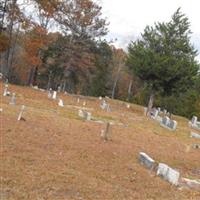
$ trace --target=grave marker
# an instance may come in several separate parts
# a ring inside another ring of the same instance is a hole
[[[20,112],[17,119],[18,121],[22,120],[22,115],[25,109],[25,106],[23,105],[22,104]]]
[[[12,105],[16,105],[16,97],[15,93],[12,93],[12,96],[9,104]]]

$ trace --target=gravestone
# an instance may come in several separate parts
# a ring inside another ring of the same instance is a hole
[[[61,86],[58,86],[58,87],[57,91],[60,92],[61,92]]]
[[[83,110],[79,110],[78,113],[79,117],[83,118],[84,119],[89,121],[90,119],[91,121],[91,115],[92,117],[91,113],[88,112]]]
[[[22,104],[20,112],[17,119],[18,121],[22,120],[22,115],[25,109],[25,106],[23,105]]]
[[[165,116],[164,118],[163,116],[162,123],[162,124],[167,126],[168,125],[170,120],[169,117]]]
[[[86,101],[84,101],[83,104],[83,106],[86,106]]]
[[[156,119],[159,113],[157,109],[156,108],[152,109],[152,111],[150,112],[150,116],[155,119]]]
[[[170,120],[169,125],[168,123],[169,128],[172,128],[170,129],[175,130],[177,126],[177,122],[174,120]]]
[[[155,166],[155,161],[149,156],[145,153],[144,152],[140,152],[139,155],[139,160],[141,164],[145,166],[145,167],[149,169],[153,169]]]
[[[200,134],[199,134],[192,132],[191,133],[191,137],[193,138],[200,139]]]
[[[59,99],[58,105],[61,107],[64,107],[64,104],[62,99]]]
[[[101,138],[105,140],[104,141],[112,140],[111,139],[111,125],[108,121],[106,124],[106,126],[105,130],[101,130]]]
[[[55,101],[57,97],[57,92],[55,91],[53,91],[53,96],[52,97]]]
[[[196,116],[193,116],[191,122],[192,124],[196,124],[198,119]]]
[[[8,84],[5,84],[4,93],[3,91],[3,96],[9,96],[10,94],[10,92],[8,90]]]
[[[77,98],[77,102],[79,105],[80,99],[80,98]]]
[[[128,104],[125,106],[129,109],[130,108],[130,104]]]
[[[16,97],[15,93],[12,93],[12,96],[9,104],[12,105],[16,105]]]
[[[177,186],[179,182],[180,174],[179,172],[171,168],[167,165],[163,163],[159,163],[157,171],[157,175],[162,177],[165,180],[171,183],[172,184]]]
[[[50,88],[48,92],[48,98],[52,98],[52,89]]]

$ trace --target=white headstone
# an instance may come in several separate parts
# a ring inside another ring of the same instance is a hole
[[[3,96],[7,96],[8,94],[8,85],[6,84],[4,89]]]
[[[200,139],[200,134],[199,134],[192,132],[191,133],[191,137],[193,138]]]
[[[84,106],[86,106],[86,102],[84,100],[83,105]]]
[[[62,99],[59,99],[58,105],[61,107],[64,107],[64,104]]]
[[[198,118],[196,116],[193,116],[191,121],[194,126],[197,122],[198,120]]]
[[[157,171],[157,175],[161,176],[163,179],[171,183],[171,184],[178,185],[179,181],[180,173],[177,171],[171,168],[167,165],[163,163],[159,163]]]
[[[57,97],[57,92],[55,91],[53,91],[53,96],[51,97],[55,100]]]
[[[25,109],[25,106],[23,104],[21,107],[21,110],[18,116],[18,119],[16,120],[20,121],[22,117],[22,115]]]
[[[155,161],[145,153],[144,152],[140,152],[139,155],[139,159],[140,161],[146,168],[151,169],[154,167],[155,163]]]
[[[80,101],[80,98],[78,98],[77,101],[78,105]]]
[[[15,93],[12,93],[12,96],[9,104],[11,105],[15,105],[16,103],[16,97]]]

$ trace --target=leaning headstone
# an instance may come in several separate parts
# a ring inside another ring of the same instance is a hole
[[[12,93],[12,96],[9,104],[12,105],[16,105],[16,97],[15,93]]]
[[[180,174],[179,172],[171,168],[167,165],[163,163],[159,163],[157,171],[157,175],[162,177],[165,180],[171,183],[172,184],[177,186],[179,182]]]
[[[22,105],[20,112],[17,119],[18,121],[22,120],[22,115],[25,109],[25,107],[26,106]]]
[[[200,134],[196,134],[198,133],[191,132],[191,137],[194,138],[200,139]]]
[[[144,152],[140,152],[139,155],[139,160],[141,164],[145,166],[145,167],[149,169],[153,169],[155,166],[155,161],[149,156],[145,153]]]
[[[62,99],[59,99],[58,105],[61,107],[64,107],[64,104]]]
[[[111,129],[110,131],[111,127],[110,129],[111,124],[108,122],[106,124],[106,129],[105,130],[101,130],[101,138],[105,140],[104,141],[112,140],[111,139]]]
[[[53,91],[53,96],[52,97],[55,101],[57,97],[57,92],[55,91]]]

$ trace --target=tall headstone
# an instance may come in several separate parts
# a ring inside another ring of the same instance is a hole
[[[110,129],[111,125],[108,121],[106,124],[106,126],[105,130],[101,130],[101,136],[103,140],[104,138],[104,142],[105,141],[111,140],[111,127]]]
[[[48,92],[48,98],[52,98],[52,89],[50,88]]]
[[[3,96],[7,96],[8,94],[8,85],[6,84],[4,89]]]
[[[53,96],[52,97],[55,101],[57,97],[57,92],[55,91],[53,91]]]
[[[22,105],[20,112],[17,119],[19,122],[22,118],[22,115],[25,109],[25,107],[26,106]]]
[[[12,105],[16,105],[16,97],[15,93],[12,93],[12,96],[9,104]]]

